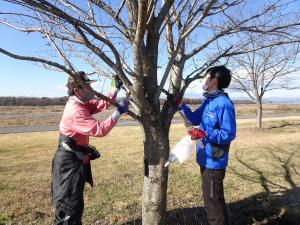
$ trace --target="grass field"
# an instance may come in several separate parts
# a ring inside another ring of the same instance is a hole
[[[0,106],[0,128],[3,127],[31,126],[40,125],[58,125],[62,115],[65,106]],[[300,105],[294,104],[263,104],[264,116],[293,115],[300,115]],[[244,118],[255,117],[256,111],[256,106],[253,104],[235,104],[236,112],[238,118]],[[111,115],[114,109],[112,106],[111,109],[95,115],[97,119],[102,120],[106,118]],[[126,115],[127,116],[123,116],[123,120],[132,120],[132,118]],[[175,114],[175,119],[180,119],[179,114]],[[192,108],[197,106],[191,106]]]
[[[238,125],[238,135],[230,150],[230,160],[225,179],[225,195],[228,205],[232,225],[262,224],[275,225],[300,225],[300,117],[287,117],[274,120],[265,120],[264,129],[260,130],[252,128],[255,124],[254,120],[239,120]],[[0,224],[35,224],[42,225],[51,224],[54,211],[51,205],[50,196],[50,182],[51,160],[56,150],[58,133],[53,131],[43,133],[7,134],[0,136]],[[123,127],[114,129],[107,137],[99,139],[92,138],[91,142],[99,148],[102,154],[100,159],[93,162],[94,188],[86,186],[85,193],[85,209],[83,217],[84,224],[124,224],[136,225],[140,224],[143,171],[142,167],[143,157],[142,136],[140,127]],[[201,196],[199,168],[193,158],[186,165],[172,164],[170,168],[168,191],[168,224],[189,225],[203,224],[203,201]],[[182,124],[172,125],[170,135],[171,147],[186,134]]]

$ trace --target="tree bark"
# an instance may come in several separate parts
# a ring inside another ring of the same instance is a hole
[[[256,122],[256,127],[258,128],[262,128],[262,103],[261,99],[259,99],[256,104],[257,108],[257,112],[256,113],[257,117]]]
[[[144,184],[143,189],[142,212],[142,225],[166,225],[166,206],[168,174],[168,168],[164,168],[164,163],[168,158],[169,152],[169,148],[168,129],[165,129],[162,124],[158,120],[154,121],[153,115],[151,115],[152,119],[147,119],[143,121],[143,126],[145,135],[144,144]]]

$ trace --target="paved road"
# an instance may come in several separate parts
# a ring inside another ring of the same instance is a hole
[[[0,134],[16,133],[35,132],[55,131],[58,131],[58,125],[41,125],[39,126],[30,126],[16,127],[12,127],[0,128]],[[122,121],[117,124],[118,127],[127,126],[135,126],[139,124],[135,121]]]
[[[33,132],[37,132],[54,131],[58,131],[58,125],[43,125],[39,126],[30,126],[16,127],[12,127],[0,128],[0,134],[18,133]],[[120,121],[117,125],[117,127],[132,126],[137,126],[138,124],[138,122],[134,121]],[[173,123],[180,123],[183,121],[179,120],[174,120]]]
[[[16,133],[35,132],[55,131],[58,131],[58,125],[43,125],[39,126],[33,126],[13,127],[0,128],[0,134]],[[265,115],[263,119],[270,118],[280,118],[287,117],[300,116],[299,113],[284,113],[280,114]],[[133,121],[120,121],[117,125],[117,127],[130,126],[137,126],[139,122]],[[255,120],[255,116],[241,116],[237,119],[241,121],[245,121],[251,119]],[[171,122],[175,124],[178,123],[182,123],[182,121],[180,120],[174,120]]]

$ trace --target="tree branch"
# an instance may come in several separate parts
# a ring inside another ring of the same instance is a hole
[[[198,19],[190,28],[186,31],[181,36],[182,39],[186,38],[198,25],[202,22],[207,15],[212,6],[214,5],[217,0],[211,0],[208,4],[208,5],[205,9],[201,17],[199,18]]]
[[[125,4],[126,0],[122,0],[122,2],[117,12],[116,11],[115,19],[119,19],[119,15],[121,11]]]
[[[72,71],[68,69],[64,66],[56,62],[35,57],[17,55],[0,48],[0,53],[1,53],[10,57],[16,59],[24,61],[28,61],[40,63],[49,65],[49,66],[58,68],[60,70],[65,72],[69,75],[75,79],[82,85],[90,90],[98,97],[108,102],[117,107],[119,106],[115,101],[102,94],[97,92],[92,89],[85,83],[79,79],[78,78]],[[140,121],[140,117],[134,113],[130,111],[129,110],[127,114],[134,118],[135,119]]]
[[[157,17],[157,21],[158,27],[160,27],[169,11],[170,11],[171,8],[174,3],[174,0],[167,0],[163,5],[160,12],[159,13]]]
[[[64,66],[56,62],[35,57],[26,56],[22,56],[14,54],[5,50],[1,48],[0,47],[0,52],[12,58],[19,59],[17,60],[29,61],[41,63],[46,64],[50,66],[55,67],[65,72],[71,76],[71,74],[73,74],[71,70],[68,69]]]
[[[49,30],[38,28],[21,28],[14,25],[8,22],[2,21],[0,21],[1,24],[4,24],[16,30],[27,33],[35,32],[43,34],[47,34],[60,39],[63,41],[65,40],[68,41],[75,43],[82,44],[82,40],[81,42],[78,38],[72,38],[58,34],[58,33]]]
[[[126,76],[122,70],[121,68],[120,70],[121,63],[116,63],[112,62],[110,58],[100,49],[91,43],[86,36],[82,30],[78,27],[76,27],[76,28],[78,32],[81,36],[85,45],[89,48],[102,59],[105,63],[111,67],[117,72],[121,79],[127,87],[129,89],[131,89],[131,83]]]
[[[87,0],[89,1],[93,3],[93,4],[97,6],[104,11],[114,19],[122,28],[126,38],[131,41],[133,40],[133,33],[130,32],[132,32],[126,25],[119,17],[119,13],[115,12],[112,8],[105,4],[103,1],[99,0]],[[127,1],[123,0],[124,3]],[[121,7],[120,10],[122,9]]]

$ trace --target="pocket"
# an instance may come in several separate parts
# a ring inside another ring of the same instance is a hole
[[[212,158],[214,160],[218,160],[223,157],[225,153],[229,151],[229,146],[231,145],[227,144],[222,145],[220,144],[216,144],[210,143],[211,148]]]

